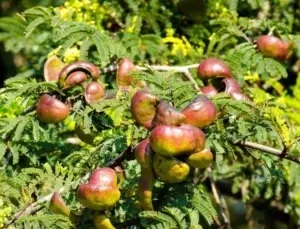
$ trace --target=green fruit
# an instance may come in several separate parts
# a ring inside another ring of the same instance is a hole
[[[134,95],[132,98],[131,103],[131,112],[134,119],[135,119],[138,124],[142,125],[148,129],[150,129],[152,120],[154,118],[155,112],[156,107],[159,101],[159,98],[154,95],[151,94],[146,91],[142,90],[138,90]]]
[[[189,165],[185,163],[174,158],[165,157],[157,154],[154,155],[153,166],[156,175],[163,181],[169,183],[179,183],[186,179],[189,173],[190,169]]]
[[[109,168],[101,168],[95,170],[91,176],[87,184],[81,184],[77,190],[77,197],[80,203],[89,208],[96,210],[104,210],[109,209],[115,205],[119,200],[121,195],[117,184],[117,176],[114,170]]]
[[[211,151],[207,149],[205,149],[203,150],[195,153],[189,156],[186,162],[188,164],[192,167],[197,168],[203,169],[208,167],[213,161],[213,155]]]
[[[50,124],[55,124],[61,122],[66,119],[69,115],[69,107],[57,99],[49,95],[45,94],[43,95],[42,95],[36,107],[36,112],[39,119],[43,122]]]
[[[94,224],[96,229],[115,229],[115,227],[111,224],[110,220],[106,215],[99,213],[95,213],[93,218]]]
[[[178,111],[173,107],[171,105],[164,101],[161,101],[156,108],[156,112],[154,117],[152,121],[152,128],[162,124],[174,126],[177,126],[184,122],[185,118],[185,117],[182,113]]]
[[[61,197],[57,192],[55,192],[52,197],[50,201],[50,209],[53,213],[58,214],[60,214],[69,217],[70,215],[70,210],[68,206],[66,205],[64,201]]]
[[[204,147],[205,137],[204,133],[199,129],[195,127],[187,125],[175,126],[159,125],[152,130],[150,137],[151,148],[158,154],[170,157],[174,156],[187,155],[192,154],[196,150],[200,149],[200,150]]]
[[[75,130],[75,132],[77,136],[82,142],[92,145],[94,144],[93,142],[96,136],[96,134],[94,133],[86,134],[79,125],[76,125]]]

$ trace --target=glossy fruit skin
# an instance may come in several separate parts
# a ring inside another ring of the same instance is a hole
[[[293,42],[284,42],[280,39],[274,36],[270,35],[263,35],[258,38],[257,43],[258,48],[265,56],[273,58],[280,60],[286,60],[290,58],[293,52],[294,45]]]
[[[215,106],[209,99],[209,98],[204,95],[199,95],[189,104],[182,110],[182,113],[186,116],[185,123],[188,124],[195,126],[199,128],[203,128],[208,126],[217,119],[217,111]]]
[[[232,97],[237,100],[249,100],[249,98],[245,95],[243,95],[241,88],[239,84],[236,79],[231,78],[227,78],[222,80],[222,81],[225,85],[225,93],[226,93]]]
[[[151,148],[157,153],[155,154],[163,155],[168,157],[192,154],[196,149],[201,148],[200,142],[204,142],[203,138],[202,131],[196,128],[191,126],[189,127],[185,125],[180,127],[174,126],[163,125],[159,125],[153,129],[150,135],[150,140]]]
[[[64,67],[61,71],[59,75],[59,84],[64,87],[65,86],[65,82],[68,76],[72,73],[78,71],[82,71],[88,73],[94,79],[92,80],[97,80],[100,76],[100,69],[95,65],[89,62],[82,61],[78,61]]]
[[[142,90],[138,90],[134,95],[132,98],[131,103],[131,112],[133,117],[136,121],[139,124],[143,126],[148,129],[150,129],[152,120],[154,118],[156,107],[159,102],[159,98],[156,96],[151,94],[146,91]]]
[[[109,209],[115,205],[119,200],[121,195],[117,184],[117,176],[114,170],[110,168],[99,168],[94,171],[89,180],[88,184],[81,184],[77,190],[77,197],[80,203],[89,208],[96,210],[104,210]]]
[[[146,138],[137,145],[135,149],[135,157],[138,163],[140,164],[141,168],[141,175],[139,180],[138,189],[138,195],[140,204],[143,210],[153,210],[152,199],[152,191],[155,180],[155,178],[152,166],[153,164],[153,157],[154,153],[151,148],[149,139],[147,138]]]
[[[211,151],[207,149],[203,149],[205,150],[199,151],[189,156],[186,162],[188,164],[192,167],[197,168],[203,169],[208,167],[213,161],[214,156],[213,155]]]
[[[156,154],[154,156],[153,162],[153,166],[155,173],[163,182],[170,183],[179,183],[186,179],[189,173],[190,169],[189,165],[173,157],[169,158],[170,157],[166,157]]]
[[[57,99],[49,95],[45,94],[43,95],[42,95],[36,107],[36,112],[39,119],[43,122],[50,124],[55,124],[61,122],[66,119],[69,115],[69,107]]]
[[[101,83],[95,82],[90,82],[90,83],[86,85],[85,90],[85,95],[84,95],[86,103],[89,104],[94,103],[99,101],[105,97],[105,90]]]
[[[222,77],[220,78],[227,77],[232,77],[232,74],[229,68],[224,62],[219,59],[215,58],[209,58],[203,61],[202,61],[198,67],[198,71],[197,72],[199,77],[204,80],[207,79],[209,79],[217,77]]]
[[[206,137],[203,131],[200,129],[194,126],[186,124],[182,124],[180,127],[183,129],[187,129],[186,130],[194,132],[197,141],[195,151],[199,151],[204,149]]]
[[[112,225],[110,220],[106,215],[99,213],[96,212],[94,215],[93,219],[95,228],[98,229],[114,229],[116,228]]]
[[[57,192],[55,192],[52,197],[50,201],[50,206],[49,206],[51,211],[56,214],[60,214],[69,217],[70,215],[70,210],[68,206],[66,205],[64,201],[61,197]]]
[[[218,94],[218,92],[216,88],[211,85],[209,85],[204,87],[200,90],[204,93],[202,94],[206,95],[208,97],[212,97]]]
[[[174,126],[177,126],[184,122],[185,118],[185,117],[182,113],[178,111],[172,106],[166,102],[165,101],[161,101],[156,108],[156,109],[155,115],[152,121],[151,128],[153,128],[157,126],[162,124]]]
[[[46,82],[51,82],[49,81],[57,82],[59,78],[59,75],[62,69],[63,69],[65,65],[57,56],[53,56],[48,59],[47,60],[44,66],[44,78]]]
[[[67,87],[71,87],[82,83],[86,80],[87,80],[88,77],[87,77],[86,73],[85,73],[81,71],[74,71],[76,72],[72,72],[67,78],[65,82],[65,86]]]

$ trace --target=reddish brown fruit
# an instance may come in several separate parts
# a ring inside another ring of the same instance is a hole
[[[105,90],[101,84],[97,82],[90,82],[85,88],[85,100],[88,104],[97,102],[104,98],[105,96]]]
[[[219,59],[215,58],[209,58],[201,62],[198,68],[198,76],[202,79],[208,79],[218,77],[232,77],[232,74],[229,68],[224,62]]]
[[[218,94],[218,92],[215,87],[211,86],[213,85],[209,85],[204,87],[200,90],[204,93],[202,94],[206,95],[208,97],[212,97]]]
[[[195,168],[198,168],[203,169],[208,167],[213,161],[213,155],[211,151],[207,149],[205,149],[203,150],[195,153],[189,156],[186,162],[186,163]]]
[[[175,156],[192,154],[195,150],[204,147],[200,144],[203,144],[205,140],[205,137],[202,131],[194,127],[185,125],[179,127],[175,126],[160,125],[160,126],[155,127],[152,131],[150,135],[150,139],[151,147],[157,154],[163,155],[169,157]]]
[[[141,90],[140,90],[136,92],[132,98],[131,103],[131,112],[133,117],[136,121],[139,124],[149,129],[151,128],[151,123],[154,116],[156,107],[159,102],[159,98],[145,91]]]
[[[225,93],[226,93],[232,97],[237,100],[249,100],[249,98],[245,95],[243,95],[242,91],[239,84],[235,79],[231,78],[227,78],[222,81],[225,85]]]
[[[82,83],[86,80],[87,80],[87,76],[86,73],[85,73],[81,71],[78,71],[71,73],[67,78],[65,82],[65,86],[68,87],[74,86]]]
[[[152,191],[155,180],[154,174],[152,168],[153,163],[152,162],[154,153],[151,148],[150,143],[148,138],[146,138],[137,145],[135,149],[135,157],[137,161],[141,166],[141,175],[139,180],[138,191],[139,201],[143,210],[153,210],[152,199]]]
[[[184,122],[185,118],[185,117],[182,113],[178,111],[173,107],[169,104],[164,101],[161,101],[156,108],[156,112],[154,117],[152,121],[152,128],[162,124],[174,126],[177,126]]]
[[[42,122],[55,124],[60,122],[64,120],[68,117],[69,113],[69,109],[67,105],[49,95],[45,94],[40,98],[40,100],[36,107],[36,112],[38,117]]]
[[[258,48],[265,56],[274,58],[280,60],[286,60],[290,58],[293,52],[294,46],[294,42],[290,41],[288,42],[284,42],[280,39],[274,36],[270,35],[263,35],[258,38],[257,44]]]
[[[46,62],[44,66],[44,78],[46,82],[52,81],[57,82],[59,78],[59,75],[61,71],[64,67],[65,66],[63,62],[56,56],[51,56]]]
[[[80,203],[89,208],[96,210],[106,210],[111,208],[117,203],[120,198],[120,192],[117,185],[117,176],[114,170],[109,168],[101,168],[95,170],[91,176],[87,184],[81,184],[77,190],[77,197]]]
[[[50,201],[50,209],[53,213],[58,214],[60,214],[69,217],[70,215],[70,210],[68,206],[66,205],[64,201],[61,197],[57,192],[55,192],[52,197]]]
[[[217,113],[215,105],[204,95],[199,95],[188,105],[182,110],[182,113],[186,116],[185,123],[188,124],[201,128],[205,127],[209,125],[214,121],[215,121],[217,117]]]
[[[137,145],[135,149],[135,157],[137,161],[141,166],[143,168],[148,168],[148,169],[152,168],[152,162],[153,152],[151,148],[149,138],[146,138]]]
[[[197,140],[197,144],[195,145],[197,145],[195,151],[200,151],[204,149],[205,143],[206,138],[204,132],[200,129],[194,126],[190,125],[188,125],[184,124],[180,126],[181,128],[186,129],[190,131],[194,132],[195,135]]]
[[[95,65],[91,63],[82,61],[78,61],[64,67],[60,73],[59,76],[59,83],[61,86],[65,86],[65,82],[68,76],[72,73],[78,71],[86,72],[87,73],[95,80],[97,80],[100,76],[100,72],[99,68]]]

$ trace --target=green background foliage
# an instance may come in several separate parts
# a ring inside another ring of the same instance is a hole
[[[63,198],[80,219],[78,223],[71,222],[68,218],[51,213],[46,201],[35,215],[22,217],[8,228],[93,228],[92,211],[81,206],[74,195],[79,183],[86,180],[86,175],[96,168],[106,166],[123,151],[134,146],[148,135],[147,131],[134,123],[130,111],[130,102],[133,92],[125,93],[117,90],[114,72],[102,75],[101,79],[107,91],[116,93],[116,97],[89,105],[82,101],[82,89],[77,87],[63,92],[56,83],[44,82],[43,67],[48,57],[58,55],[66,64],[79,60],[87,60],[102,68],[118,62],[122,57],[131,58],[136,65],[148,67],[148,71],[136,71],[133,78],[146,80],[150,91],[180,109],[187,105],[197,94],[191,82],[187,81],[184,75],[176,72],[159,72],[152,69],[150,65],[186,65],[198,63],[208,57],[218,57],[228,64],[234,76],[242,86],[243,92],[251,98],[251,102],[234,101],[222,92],[212,99],[220,112],[218,120],[204,130],[207,138],[206,145],[216,155],[212,171],[206,170],[197,175],[199,182],[193,182],[192,175],[182,184],[172,185],[157,181],[155,185],[153,201],[156,211],[141,211],[137,202],[137,184],[141,166],[134,160],[126,160],[121,164],[125,168],[126,180],[121,187],[122,196],[117,206],[107,213],[115,226],[122,228],[207,228],[216,226],[216,221],[222,220],[219,206],[215,202],[209,180],[213,180],[229,207],[233,228],[260,228],[267,227],[290,228],[300,226],[300,176],[298,164],[234,144],[244,139],[280,149],[287,145],[290,154],[299,157],[300,115],[300,72],[300,17],[300,6],[297,0],[189,1],[185,0],[105,0],[33,1],[27,0],[17,2],[6,0],[1,3],[3,17],[0,18],[0,40],[2,44],[3,86],[0,91],[0,228],[17,213],[22,211],[29,205],[64,187]],[[35,112],[27,109],[36,104],[41,94],[54,91],[62,100],[70,100],[75,111],[63,122],[57,125],[40,123]],[[290,60],[281,62],[264,56],[257,50],[255,42],[259,35],[270,33],[284,40],[294,40],[295,52]],[[87,145],[76,138],[75,123],[86,133],[95,135],[95,145]],[[196,71],[192,69],[191,74],[201,87],[205,84],[197,76]]]

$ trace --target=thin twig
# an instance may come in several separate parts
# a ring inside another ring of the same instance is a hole
[[[226,214],[226,213],[225,209],[227,208],[227,204],[226,207],[223,206],[223,202],[221,202],[221,198],[219,194],[216,186],[212,177],[212,175],[210,175],[210,182],[211,188],[215,201],[220,207],[221,214],[224,221],[225,227],[226,228],[228,229],[231,228],[230,224],[230,220],[227,218],[229,218]],[[209,168],[209,172],[211,173],[211,168]],[[217,225],[220,227],[221,227],[221,225]]]
[[[300,158],[287,153],[286,154],[282,154],[282,150],[281,150],[267,146],[261,144],[248,141],[242,141],[235,144],[237,145],[241,145],[249,148],[256,149],[269,154],[282,158],[288,160],[298,163],[300,163]]]
[[[194,79],[188,69],[185,73],[184,71],[184,73],[189,80],[194,84],[194,88],[198,91],[200,91],[200,88],[196,81]]]
[[[153,65],[148,66],[155,70],[160,71],[173,71],[185,73],[187,70],[195,68],[198,68],[199,64],[191,64],[193,65],[179,66],[169,66]],[[139,70],[148,70],[148,68],[146,67],[137,66],[135,67]]]

